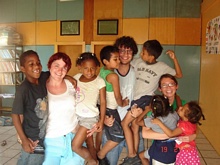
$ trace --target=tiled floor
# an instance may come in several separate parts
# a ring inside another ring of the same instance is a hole
[[[7,143],[4,147],[0,145],[0,165],[15,165],[19,156],[21,147],[20,144],[17,143],[16,132],[13,126],[0,126],[0,142],[1,144],[4,139],[5,141],[6,139]],[[200,156],[201,164],[204,165],[219,165],[220,163],[220,157],[218,154],[210,144],[209,142],[202,133],[201,131],[199,132],[197,136],[196,141]],[[120,160],[118,164],[121,163],[122,158],[126,157],[126,150],[123,150],[123,152],[121,155]],[[146,139],[145,144],[146,147],[150,145],[150,140],[149,143]]]

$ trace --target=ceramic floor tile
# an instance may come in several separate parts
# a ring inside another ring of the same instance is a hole
[[[17,142],[17,136],[13,135],[12,135],[6,140],[10,141]]]
[[[21,150],[21,144],[20,144],[16,142],[16,143],[9,148],[14,149]]]
[[[1,134],[0,139],[0,144],[3,140],[7,140],[7,139],[11,138],[11,135],[5,134]]]
[[[0,125],[0,143],[4,140],[6,139],[8,145],[4,146],[4,147],[0,145],[0,165],[15,165],[20,155],[21,145],[17,143],[17,140],[15,128],[13,126],[9,126],[1,127]],[[197,135],[196,141],[201,163],[201,165],[219,165],[220,163],[220,157],[206,138],[202,133],[201,130]],[[121,155],[120,156],[118,164],[122,163],[123,158],[127,157],[127,152],[125,148],[124,148]],[[146,140],[145,138],[144,142],[145,146],[146,149],[151,146],[151,140]]]
[[[20,155],[21,150],[19,150],[19,153],[13,158],[17,159],[21,156]]]
[[[6,139],[6,143],[8,143],[4,146],[1,146],[0,144],[0,153],[4,152],[3,151],[7,150],[13,146],[16,142],[7,141]]]
[[[16,131],[14,129],[10,130],[9,130],[3,133],[9,135],[14,135],[12,136],[16,135]]]
[[[12,158],[2,157],[0,155],[0,165],[2,165],[11,159]]]
[[[216,150],[209,144],[197,144],[197,148],[200,150]]]
[[[208,140],[204,138],[199,138],[201,139],[196,138],[195,142],[197,143],[195,144],[210,144]]]
[[[211,158],[220,159],[220,157],[217,153],[216,151],[206,151],[200,150],[200,152],[203,158]]]
[[[203,158],[200,158],[200,161],[201,165],[206,165],[205,160],[204,162]]]
[[[17,161],[18,160],[14,158],[12,159],[11,159],[4,164],[5,165],[16,165]]]
[[[214,159],[204,158],[205,161],[207,165],[220,165],[220,159]]]
[[[0,157],[12,158],[19,154],[20,152],[20,150],[15,150],[10,149],[6,150],[4,152],[0,153]]]
[[[197,134],[196,139],[206,139],[206,138],[202,133],[198,133],[200,134]]]

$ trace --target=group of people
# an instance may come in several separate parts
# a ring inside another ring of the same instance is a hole
[[[49,72],[42,72],[42,66],[37,52],[30,50],[23,53],[20,57],[20,69],[25,75],[25,79],[16,91],[15,100],[13,104],[12,115],[13,123],[21,140],[22,150],[17,165],[52,165],[73,165],[71,164],[83,165],[86,161],[88,165],[117,165],[119,157],[122,151],[123,147],[127,147],[127,157],[125,157],[122,164],[127,165],[153,164],[157,162],[168,164],[174,163],[179,164],[183,163],[187,164],[200,164],[199,159],[194,140],[196,136],[196,125],[203,116],[201,108],[196,101],[187,103],[176,94],[178,87],[178,82],[176,78],[182,78],[182,72],[179,64],[174,52],[171,49],[166,52],[174,62],[174,69],[162,62],[156,60],[161,54],[163,49],[160,43],[156,40],[148,40],[144,44],[139,58],[133,58],[138,51],[137,45],[133,38],[129,36],[124,36],[117,39],[114,44],[103,47],[100,53],[100,61],[98,59],[96,54],[88,52],[83,53],[76,59],[76,65],[79,69],[79,73],[75,75],[67,75],[72,65],[70,58],[67,54],[60,52],[53,54],[50,58],[47,65]],[[145,151],[144,142],[143,138],[154,139],[150,148]],[[163,95],[154,95],[157,88]],[[100,62],[103,64],[97,76],[97,70],[100,66]],[[194,155],[190,157],[187,155]]]

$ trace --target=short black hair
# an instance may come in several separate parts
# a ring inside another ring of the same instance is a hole
[[[112,55],[112,53],[119,52],[119,49],[118,48],[114,46],[109,45],[104,47],[103,47],[100,52],[100,58],[103,65],[106,65],[103,63],[104,59],[108,61],[109,61]]]
[[[29,56],[34,54],[35,55],[39,58],[38,53],[32,50],[28,50],[24,52],[20,55],[19,62],[20,60],[20,66],[24,66],[26,58]]]
[[[160,43],[159,41],[155,40],[150,40],[146,41],[143,45],[143,48],[147,50],[145,51],[147,51],[149,55],[154,56],[155,59],[157,59],[161,54],[163,50],[163,48]]]

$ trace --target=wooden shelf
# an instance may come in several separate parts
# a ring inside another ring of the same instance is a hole
[[[0,111],[11,111],[13,109],[10,107],[0,107]]]
[[[19,58],[23,51],[23,50],[22,46],[16,45],[7,45],[5,46],[0,46],[0,115],[7,114],[11,114],[12,107],[13,103],[13,99],[14,99],[17,86],[23,81],[23,74],[20,69],[20,65]]]

